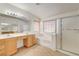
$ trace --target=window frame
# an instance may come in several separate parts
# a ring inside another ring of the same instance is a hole
[[[43,21],[43,32],[48,33],[56,33],[56,20],[45,20],[47,21]],[[45,25],[44,23],[46,22],[50,22],[51,21],[55,21],[55,32],[45,32],[45,27],[44,29]]]

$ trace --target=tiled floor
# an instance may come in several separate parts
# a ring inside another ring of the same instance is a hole
[[[57,51],[54,51],[50,49],[39,45],[36,45],[30,48],[26,48],[24,47],[19,49],[17,53],[12,56],[66,56],[66,55]]]

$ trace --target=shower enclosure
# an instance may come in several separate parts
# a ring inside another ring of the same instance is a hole
[[[57,48],[59,47],[61,50],[72,53],[78,55],[79,55],[79,16],[75,16],[71,17],[68,17],[60,19],[60,26],[58,27],[61,27],[57,29],[61,32],[60,35],[60,39],[59,36],[57,40],[60,40],[58,41],[57,42],[57,46],[59,43],[59,46]]]

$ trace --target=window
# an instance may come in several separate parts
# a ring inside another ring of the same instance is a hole
[[[36,21],[33,22],[34,26],[33,27],[35,32],[39,32],[40,28],[40,22]]]
[[[55,21],[44,21],[44,32],[55,32]]]

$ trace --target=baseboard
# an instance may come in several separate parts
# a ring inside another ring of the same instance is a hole
[[[69,56],[78,56],[74,54],[69,52],[58,49],[56,50],[60,52],[61,52]]]

